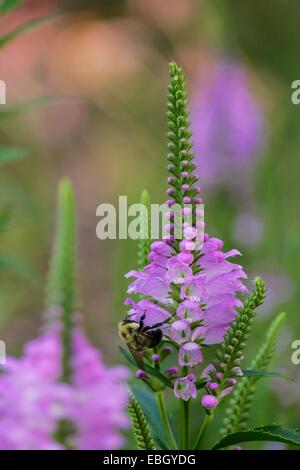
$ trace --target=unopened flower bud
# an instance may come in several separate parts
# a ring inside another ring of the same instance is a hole
[[[210,382],[208,386],[209,386],[210,390],[213,391],[217,390],[219,388],[219,384],[215,382]]]
[[[159,362],[160,360],[160,355],[158,354],[154,354],[151,356],[151,360],[154,362]]]
[[[208,410],[214,409],[217,405],[218,403],[218,399],[213,395],[204,395],[201,400],[202,406]]]
[[[168,377],[172,377],[180,375],[179,374],[179,369],[176,367],[171,367],[166,370],[166,374]]]
[[[144,379],[145,380],[149,378],[148,374],[144,371],[139,369],[138,371],[137,369],[135,376],[136,374],[136,378],[140,379]]]

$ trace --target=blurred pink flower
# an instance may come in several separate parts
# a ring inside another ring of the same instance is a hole
[[[239,63],[225,59],[218,63],[212,79],[199,87],[192,101],[192,125],[194,136],[194,144],[201,182],[205,185],[243,185],[249,181],[256,158],[262,149],[263,141],[263,117],[257,101],[250,90],[245,69]]]
[[[263,221],[259,218],[252,212],[246,212],[239,214],[235,221],[234,232],[234,236],[236,241],[243,245],[251,247],[252,246],[256,246],[262,239],[264,231],[264,226]]]
[[[10,359],[0,375],[0,449],[27,450],[64,449],[63,445],[56,442],[53,436],[61,419],[70,420],[74,425],[76,432],[69,439],[75,449],[89,449],[94,450],[119,448],[124,441],[119,431],[129,424],[124,409],[127,401],[127,392],[122,383],[128,378],[127,369],[122,367],[108,368],[104,365],[100,353],[90,344],[82,331],[78,329],[73,332],[72,384],[60,383],[62,353],[59,328],[51,328],[36,339],[26,344],[22,358]]]

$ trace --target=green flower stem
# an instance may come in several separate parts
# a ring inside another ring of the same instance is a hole
[[[214,412],[213,410],[210,414],[206,414],[206,415],[202,423],[196,442],[194,446],[194,450],[199,450],[204,437],[206,431],[209,425],[210,424],[214,417]]]
[[[190,400],[186,401],[182,400],[180,400],[180,449],[183,450],[188,450],[189,448],[190,432]]]
[[[160,413],[163,423],[166,435],[170,444],[172,449],[174,450],[178,448],[176,441],[173,434],[167,412],[165,404],[165,400],[164,391],[160,391],[156,393],[157,400]]]

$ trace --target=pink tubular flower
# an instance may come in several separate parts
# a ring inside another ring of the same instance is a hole
[[[171,283],[178,284],[182,284],[187,281],[187,280],[192,279],[192,272],[191,268],[181,261],[176,257],[174,257],[169,260],[167,264],[166,280],[170,285]]]
[[[182,344],[190,340],[191,336],[191,330],[189,325],[186,321],[180,320],[173,322],[170,328],[168,333],[172,340],[179,344]]]
[[[186,301],[181,302],[177,310],[177,316],[181,319],[186,321],[190,323],[198,321],[202,319],[203,319],[203,313],[200,307],[198,302],[194,302],[189,300],[184,300]]]
[[[63,449],[63,445],[56,442],[54,436],[61,420],[69,420],[74,424],[75,434],[69,437],[75,449],[87,449],[94,450],[119,448],[123,441],[119,431],[128,425],[125,409],[127,394],[122,382],[127,378],[127,369],[119,367],[109,369],[104,365],[99,352],[89,344],[83,332],[78,329],[73,332],[72,384],[60,383],[61,369],[61,346],[59,328],[54,328],[45,332],[41,336],[25,345],[23,357],[17,359],[9,359],[0,377],[0,450],[32,450]]]
[[[199,303],[204,300],[205,296],[205,278],[204,276],[200,274],[201,275],[195,276],[191,279],[186,281],[182,286],[180,295],[183,300],[185,299],[189,299],[191,301]]]
[[[189,400],[189,398],[196,398],[197,394],[196,384],[195,386],[196,379],[194,375],[190,374],[185,377],[176,379],[174,385],[174,393],[176,397],[176,398],[180,398],[185,401]]]
[[[163,322],[169,318],[170,316],[169,312],[165,309],[161,307],[147,299],[143,299],[136,303],[135,303],[130,299],[126,299],[125,304],[132,306],[129,311],[129,315],[131,315],[132,320],[139,322],[139,321],[142,316],[145,316],[144,324],[147,326],[152,325],[156,323]]]

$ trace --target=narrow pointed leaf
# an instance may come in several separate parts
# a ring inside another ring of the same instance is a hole
[[[36,18],[35,18],[24,23],[18,26],[7,34],[0,37],[0,48],[4,46],[24,33],[37,28],[58,18],[61,14],[60,12],[56,12],[53,14]]]
[[[26,150],[21,148],[13,147],[0,147],[0,165],[4,164],[17,162],[26,158],[27,154]]]
[[[69,98],[65,96],[41,96],[39,97],[29,98],[23,101],[18,102],[8,105],[2,106],[0,109],[0,118],[6,118],[13,117],[22,113],[36,109],[46,105],[51,104],[58,100]]]
[[[168,446],[163,432],[163,424],[160,415],[156,400],[154,398],[153,394],[151,393],[144,387],[131,386],[130,388],[133,394],[136,398],[144,413],[148,421],[150,428],[152,434],[155,441],[163,450],[167,450]]]
[[[38,278],[37,274],[31,266],[30,266],[24,261],[7,254],[2,253],[0,256],[0,269],[7,269],[25,278],[30,281],[34,284],[38,284]]]
[[[15,9],[21,4],[22,0],[0,0],[0,13],[1,15],[6,13],[14,9]]]
[[[238,432],[230,434],[226,436],[217,443],[213,448],[215,450],[245,442],[265,441],[269,441],[282,442],[288,444],[292,444],[300,447],[300,432],[292,429],[277,425],[268,425],[270,426],[265,426]]]
[[[287,376],[280,372],[274,371],[254,370],[247,370],[247,369],[242,371],[244,377],[268,377],[272,378],[276,377],[285,379],[293,381],[293,379]]]
[[[144,364],[143,370],[163,383],[170,388],[174,389],[172,382],[166,377],[157,370],[154,368],[146,364]],[[122,354],[129,363],[136,368],[140,368],[140,367],[134,360],[130,353],[125,350],[124,348],[120,347],[119,348],[119,349]]]

